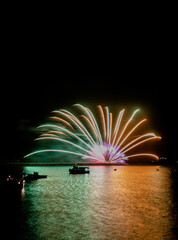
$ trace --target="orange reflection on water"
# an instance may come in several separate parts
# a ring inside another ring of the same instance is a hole
[[[175,220],[172,213],[172,206],[173,202],[171,190],[171,183],[170,172],[168,168],[160,167],[158,172],[156,166],[90,166],[90,174],[84,175],[69,175],[68,171],[69,167],[54,167],[38,168],[41,174],[48,174],[48,178],[26,185],[26,199],[31,218],[29,219],[30,225],[36,240],[43,236],[53,239],[53,237],[64,239],[94,239],[105,240],[110,239],[135,240],[142,239],[147,240],[176,239],[172,230],[175,224]],[[34,169],[29,168],[31,172]]]

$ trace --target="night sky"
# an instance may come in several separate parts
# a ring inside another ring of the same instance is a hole
[[[96,36],[96,32],[92,34],[91,30],[87,32],[80,38],[77,32],[67,35],[57,34],[54,29],[37,28],[30,28],[30,23],[25,27],[21,24],[17,27],[12,21],[5,30],[2,59],[1,86],[1,150],[0,161],[11,161],[22,160],[24,155],[28,153],[31,148],[31,143],[36,136],[33,129],[40,124],[45,122],[51,111],[60,108],[70,108],[73,103],[81,103],[94,109],[96,105],[109,106],[112,112],[117,108],[116,114],[123,107],[140,107],[147,117],[152,127],[153,131],[162,136],[162,140],[156,144],[160,146],[157,153],[163,156],[169,156],[169,162],[176,161],[174,136],[176,127],[175,121],[177,113],[176,100],[177,87],[175,74],[174,49],[170,33],[169,38],[165,38],[163,32],[154,29],[149,31],[137,32],[132,31],[132,35],[123,37],[119,39],[111,34],[109,39]]]
[[[50,78],[50,73],[46,74],[42,72],[40,79],[32,76],[25,71],[18,81],[4,83],[6,88],[3,88],[3,96],[1,101],[2,109],[1,124],[2,140],[1,144],[2,148],[1,160],[6,160],[11,161],[22,160],[24,155],[28,153],[31,149],[32,142],[36,135],[33,129],[41,123],[45,123],[51,111],[60,108],[64,108],[71,109],[71,105],[75,103],[81,103],[95,110],[96,105],[109,106],[110,110],[116,115],[123,107],[130,109],[142,108],[143,117],[147,117],[151,126],[153,131],[162,136],[162,141],[155,143],[159,145],[158,154],[162,156],[171,156],[169,161],[173,161],[174,151],[173,135],[174,129],[173,112],[171,108],[172,100],[171,88],[177,86],[171,86],[167,85],[166,79],[150,79],[150,76],[140,76],[139,79],[131,75],[127,76],[102,77],[97,75],[88,75],[81,77],[75,73],[70,75],[60,74],[54,78]],[[15,75],[19,73],[17,69]],[[45,72],[45,69],[40,70]]]

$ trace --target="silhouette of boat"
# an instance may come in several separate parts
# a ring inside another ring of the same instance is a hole
[[[69,169],[69,173],[72,174],[89,174],[90,172],[89,167],[79,167],[76,165],[74,165],[72,169]]]
[[[20,192],[23,188],[24,186],[25,180],[21,179],[20,180],[16,178],[12,178],[10,175],[7,177],[1,177],[0,180],[0,188],[2,192],[12,193],[16,192]]]
[[[24,179],[27,180],[35,180],[43,178],[47,178],[47,175],[39,175],[37,171],[32,174],[27,174],[27,176],[24,176]]]

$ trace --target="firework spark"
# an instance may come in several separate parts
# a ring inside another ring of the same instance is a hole
[[[130,118],[125,120],[124,117],[125,109],[121,110],[118,115],[115,125],[113,123],[113,116],[108,107],[102,108],[100,105],[98,106],[100,121],[98,122],[91,111],[86,107],[80,104],[75,104],[74,107],[77,107],[83,114],[76,117],[73,113],[63,109],[51,112],[56,115],[50,118],[54,123],[40,125],[38,128],[42,129],[45,132],[39,136],[36,140],[51,141],[60,142],[72,147],[72,152],[64,149],[46,149],[35,151],[26,155],[25,158],[35,154],[49,152],[66,153],[80,156],[83,159],[90,159],[102,162],[123,162],[133,157],[144,156],[148,156],[157,160],[159,159],[157,155],[150,153],[132,153],[133,150],[144,143],[162,138],[151,132],[139,135],[132,135],[142,124],[146,122],[145,118],[133,125],[135,115],[141,110],[138,109],[134,111]]]

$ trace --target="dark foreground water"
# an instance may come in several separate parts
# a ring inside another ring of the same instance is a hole
[[[47,174],[48,178],[24,183],[25,187],[20,196],[12,196],[8,198],[1,193],[1,202],[0,206],[1,218],[1,226],[0,239],[7,239],[54,240],[60,239],[69,240],[120,240],[124,239],[129,240],[178,239],[178,205],[176,193],[177,189],[177,182],[175,176],[170,175],[170,168],[166,167],[160,167],[160,171],[156,171],[156,166],[90,166],[90,175],[69,175],[68,171],[69,167],[15,167],[7,170],[17,174],[24,169],[26,173],[31,173],[36,170],[41,174]],[[8,171],[1,167],[1,172]],[[113,170],[117,167],[117,171]]]

